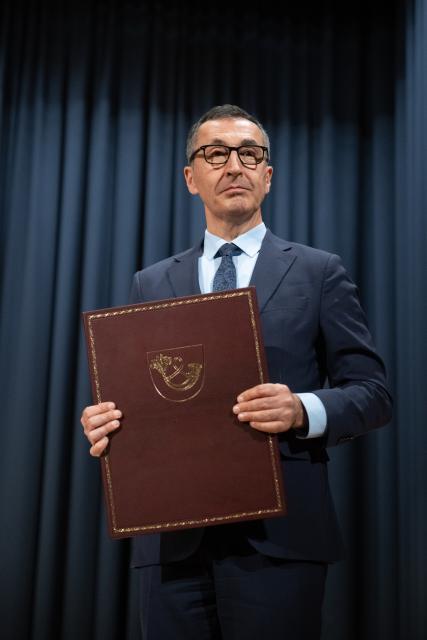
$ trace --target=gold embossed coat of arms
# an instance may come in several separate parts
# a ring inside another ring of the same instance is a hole
[[[152,383],[158,394],[165,399],[174,402],[182,402],[190,400],[198,395],[203,387],[205,371],[204,354],[203,345],[199,344],[168,349],[164,349],[154,352],[147,352],[147,362]]]

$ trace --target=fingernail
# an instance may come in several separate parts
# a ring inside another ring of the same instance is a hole
[[[114,428],[118,428],[120,426],[120,422],[118,420],[114,420],[112,423],[112,425]]]
[[[243,402],[244,398],[244,397],[245,396],[241,395],[237,397],[237,401],[239,402]]]
[[[112,410],[113,409],[115,408],[115,404],[113,403],[109,403],[108,405],[108,409]]]
[[[234,407],[233,405],[233,412],[237,414],[238,412],[239,414],[239,405],[235,405]]]
[[[115,411],[114,416],[117,418],[121,418],[122,416],[122,414],[120,410],[116,410],[118,411]]]

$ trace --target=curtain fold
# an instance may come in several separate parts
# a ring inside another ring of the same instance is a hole
[[[112,4],[102,0],[53,6],[42,1],[4,1],[0,9],[0,386],[3,410],[0,455],[1,552],[0,599],[2,637],[20,640],[136,640],[138,636],[138,599],[135,576],[128,570],[129,541],[111,541],[107,536],[98,461],[90,458],[79,420],[82,408],[91,402],[80,311],[127,303],[133,271],[193,245],[204,230],[203,206],[188,194],[183,177],[186,132],[194,120],[214,104],[235,103],[259,116],[272,141],[273,186],[262,210],[267,223],[279,236],[339,253],[357,283],[379,351],[385,358],[396,406],[393,425],[331,452],[330,478],[348,549],[347,561],[331,568],[324,614],[324,640],[420,640],[427,636],[425,605],[427,594],[424,567],[426,459],[425,401],[427,232],[427,2],[393,2],[384,10],[379,3],[346,3],[345,10],[332,3],[302,3],[279,10],[229,6],[222,11],[187,1],[174,9],[166,3],[132,0]]]

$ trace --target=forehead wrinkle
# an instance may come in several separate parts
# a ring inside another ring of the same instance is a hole
[[[243,138],[245,139],[241,140],[239,145],[236,146],[250,146],[255,145],[259,146],[261,144],[254,139],[250,138]],[[220,138],[213,138],[211,142],[208,144],[218,145],[229,146],[226,141]]]

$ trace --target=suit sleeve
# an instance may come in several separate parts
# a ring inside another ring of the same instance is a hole
[[[367,324],[365,315],[359,303],[357,288],[346,273],[338,256],[331,254],[325,268],[320,305],[320,329],[325,353],[329,387],[314,392],[323,403],[327,414],[326,446],[332,446],[349,440],[370,430],[384,425],[390,420],[392,403],[386,385],[384,364],[375,349]]]
[[[132,284],[129,296],[129,304],[135,304],[141,302],[143,298],[142,299],[142,294],[140,288],[138,273],[134,273]]]

